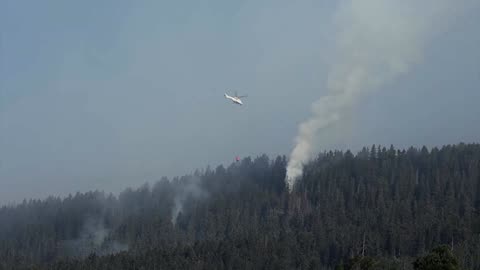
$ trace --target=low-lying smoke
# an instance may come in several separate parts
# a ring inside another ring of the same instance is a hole
[[[82,258],[94,253],[98,255],[104,255],[116,253],[129,250],[127,245],[111,239],[109,239],[110,230],[106,228],[101,220],[97,218],[87,218],[83,226],[78,238],[65,241],[63,244],[67,255]]]
[[[327,85],[328,95],[321,98],[312,105],[312,116],[300,125],[298,134],[295,139],[295,146],[291,153],[287,169],[286,181],[291,191],[296,181],[303,173],[303,166],[311,157],[317,143],[316,138],[319,133],[339,125],[350,109],[366,95],[378,89],[384,84],[409,71],[410,67],[421,59],[423,48],[428,40],[440,32],[445,30],[450,22],[464,11],[469,6],[477,4],[469,0],[427,0],[423,1],[411,0],[349,0],[340,2],[336,20],[337,27],[335,60],[329,73]]]
[[[172,210],[172,214],[171,221],[174,226],[180,213],[184,210],[184,206],[188,198],[195,199],[200,199],[207,198],[208,194],[201,186],[200,177],[192,177],[187,179],[187,181],[181,185],[175,195],[174,200],[174,205]]]

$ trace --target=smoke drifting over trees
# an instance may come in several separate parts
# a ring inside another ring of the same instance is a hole
[[[128,250],[128,246],[110,238],[110,230],[106,228],[102,218],[87,218],[84,223],[83,227],[79,233],[79,237],[75,239],[65,240],[60,246],[62,250],[64,250],[66,255],[70,256],[83,258],[93,253],[101,255],[104,255],[116,253]]]
[[[177,219],[179,214],[183,211],[184,205],[188,199],[195,200],[206,198],[208,194],[200,185],[201,178],[194,176],[184,179],[179,185],[175,193],[174,201],[174,205],[172,211],[172,223],[175,225]]]
[[[361,265],[372,265],[381,269],[412,269],[415,258],[423,256],[441,243],[453,248],[453,254],[463,269],[478,269],[480,265],[480,144],[459,144],[441,148],[397,150],[392,147],[373,146],[364,149],[355,155],[350,152],[324,152],[305,166],[304,177],[299,180],[294,191],[290,193],[284,181],[286,174],[287,157],[278,157],[273,160],[264,155],[254,159],[246,158],[227,167],[219,166],[213,170],[208,168],[204,172],[169,180],[165,178],[154,184],[126,190],[117,197],[98,192],[80,193],[62,199],[30,200],[18,205],[0,208],[0,269],[228,269],[235,266],[241,269],[331,269],[337,266],[347,269]],[[78,245],[74,255],[69,248],[65,248],[66,243]],[[425,258],[416,262],[429,263]]]

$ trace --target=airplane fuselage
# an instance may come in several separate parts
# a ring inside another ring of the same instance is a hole
[[[239,105],[243,105],[243,103],[238,97],[234,97],[230,96],[229,95],[225,93],[225,98],[229,99],[230,100],[234,103]]]

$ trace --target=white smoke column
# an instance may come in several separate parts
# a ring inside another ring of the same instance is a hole
[[[295,146],[291,154],[287,169],[286,181],[291,191],[295,182],[303,173],[303,165],[311,158],[318,134],[339,124],[347,112],[364,96],[378,89],[384,84],[407,72],[412,65],[421,60],[421,55],[424,46],[429,39],[445,30],[449,23],[469,7],[477,4],[475,0],[349,0],[340,2],[336,23],[337,27],[335,61],[328,76],[328,95],[321,98],[312,105],[312,111],[313,115],[299,126],[299,132],[295,140]]]

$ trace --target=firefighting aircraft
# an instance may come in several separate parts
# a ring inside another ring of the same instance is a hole
[[[226,93],[224,94],[225,98],[229,99],[230,100],[234,103],[239,105],[243,105],[243,103],[241,99],[241,98],[246,97],[248,96],[246,95],[240,96],[239,97],[235,91],[235,95],[233,96],[231,96]]]

